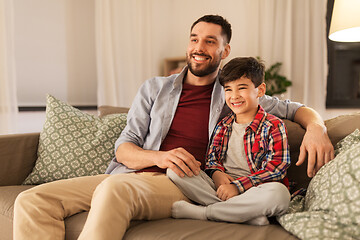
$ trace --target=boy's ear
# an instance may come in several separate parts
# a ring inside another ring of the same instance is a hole
[[[265,95],[266,91],[266,85],[265,83],[261,83],[257,88],[258,88],[258,97],[261,97]]]
[[[224,59],[228,57],[230,53],[231,48],[229,44],[226,44],[223,54],[221,59]]]

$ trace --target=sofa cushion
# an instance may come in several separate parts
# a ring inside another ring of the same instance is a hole
[[[346,136],[353,132],[356,129],[360,129],[360,112],[356,112],[351,114],[341,115],[339,116],[325,121],[325,124],[327,128],[329,137],[332,142],[334,146],[342,139]]]
[[[29,189],[34,186],[4,186],[0,187],[0,239],[12,239],[13,219],[13,214],[14,204],[15,200],[19,193],[25,190]]]
[[[146,221],[136,225],[131,225],[127,231],[123,239],[125,240],[134,239],[139,240],[156,239],[160,240],[177,239],[186,239],[190,240],[207,239],[265,239],[288,240],[294,240],[298,239],[285,230],[280,226],[276,224],[272,224],[265,226],[257,226],[242,224],[208,221],[185,219],[173,219],[169,218],[160,220]]]
[[[116,114],[108,115],[102,118],[85,113],[49,95],[47,96],[46,119],[42,132],[40,134],[38,153],[38,157],[35,166],[29,176],[25,179],[24,184],[39,184],[56,180],[82,176],[93,175],[104,173],[109,163],[114,156],[114,144],[126,124],[126,118],[127,114]]]
[[[169,218],[152,221],[139,221],[137,220],[131,221],[129,228],[123,239],[162,239],[166,240],[171,239],[234,239],[234,235],[238,239],[266,239],[293,240],[298,239],[292,235],[275,223],[268,226],[259,227],[250,225],[208,221],[184,219],[175,219]],[[34,187],[29,185],[27,186],[18,186],[0,187],[0,227],[0,233],[1,239],[12,239],[12,230],[13,208],[16,196],[22,191]],[[65,219],[65,239],[70,240],[76,240],[81,232],[89,212],[81,212]]]
[[[20,185],[29,174],[32,170],[35,164],[37,157],[37,151],[39,140],[39,133],[27,133],[24,134],[0,135],[0,186]]]
[[[0,215],[1,215],[10,219],[14,218],[13,217],[13,207],[15,200],[19,193],[28,189],[32,188],[34,186],[24,186],[18,185],[20,186],[4,186],[0,187]]]
[[[99,117],[103,117],[107,115],[121,113],[127,113],[129,110],[129,108],[123,107],[117,107],[104,105],[99,107],[98,108]]]
[[[306,188],[311,179],[307,175],[307,164],[305,163],[297,167],[295,164],[297,162],[300,151],[300,148],[305,131],[300,125],[296,123],[289,120],[283,120],[287,128],[288,136],[288,141],[290,148],[290,154],[291,164],[288,170],[287,175],[289,179],[291,188],[291,193],[301,188]]]
[[[307,192],[305,197],[301,196],[297,196],[292,200],[287,214],[278,218],[283,227],[297,236],[302,239],[360,239],[360,147],[360,132],[358,129],[339,142],[335,148],[337,155],[332,161],[322,167],[310,182]]]

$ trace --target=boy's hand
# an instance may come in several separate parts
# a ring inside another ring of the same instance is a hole
[[[215,184],[217,190],[219,187],[220,186],[226,184],[230,184],[230,183],[235,180],[232,177],[225,173],[221,171],[215,171],[212,176],[212,178]]]
[[[234,196],[239,195],[240,192],[236,186],[237,185],[231,184],[226,184],[219,186],[219,188],[217,190],[217,195],[221,200],[225,201]]]

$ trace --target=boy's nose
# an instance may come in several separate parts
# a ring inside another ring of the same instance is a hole
[[[236,100],[237,99],[241,96],[240,95],[235,93],[235,94],[232,95],[232,99]]]

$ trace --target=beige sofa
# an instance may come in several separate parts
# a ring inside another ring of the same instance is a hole
[[[280,240],[297,239],[273,220],[271,224],[267,226],[252,226],[244,224],[237,224],[216,222],[184,219],[173,219],[169,218],[155,221],[133,221],[125,235],[124,239],[194,239],[275,239]],[[19,193],[34,186],[23,186],[21,184],[31,171],[37,158],[37,150],[39,137],[39,133],[32,133],[28,134],[6,135],[0,136],[0,240],[12,240],[13,205],[16,198]],[[300,145],[305,131],[298,125],[290,121],[286,121],[289,137],[289,141],[291,152],[292,165],[288,172],[289,179],[297,182],[296,188],[306,187],[310,180],[306,174],[306,163],[299,167],[294,164],[298,157]],[[360,127],[360,113],[357,113],[349,115],[345,115],[325,121],[328,129],[329,136],[333,144],[337,143],[341,139],[356,129]],[[83,212],[65,219],[66,233],[66,240],[76,239],[82,228],[87,216],[87,212]],[[100,116],[117,112],[122,112],[127,109],[108,107],[100,107]]]

